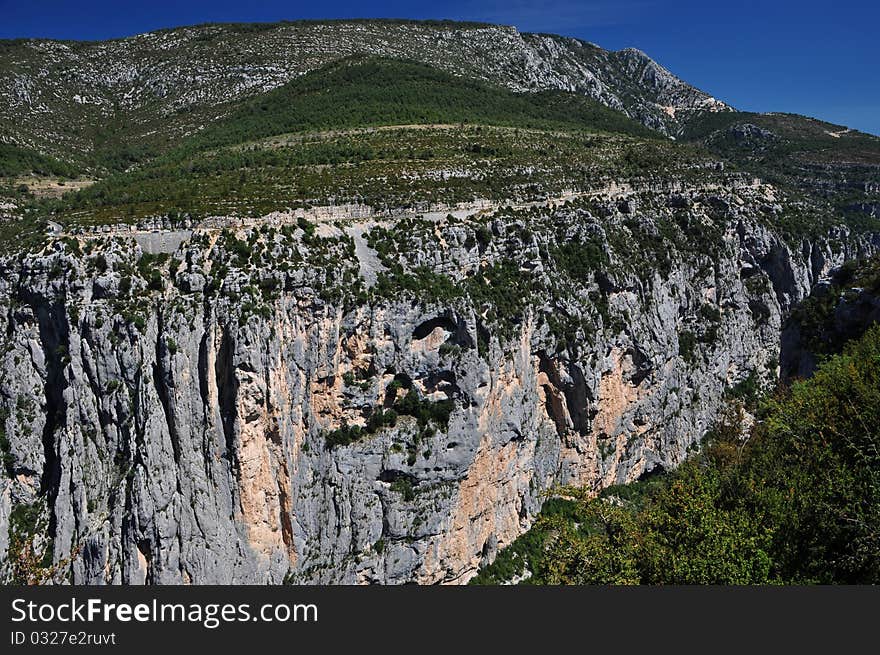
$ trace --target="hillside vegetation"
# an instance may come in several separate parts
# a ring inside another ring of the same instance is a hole
[[[479,81],[455,76],[421,63],[372,57],[356,57],[337,62],[244,103],[228,117],[208,127],[188,142],[183,151],[229,145],[285,133],[387,125],[468,123],[550,129],[575,129],[623,133],[646,138],[660,138],[657,133],[617,112],[583,96],[562,92],[517,93]]]
[[[712,152],[736,166],[776,185],[811,197],[827,205],[833,214],[843,217],[853,228],[876,224],[877,209],[880,205],[880,137],[799,115],[772,113],[725,112],[721,113],[705,113],[693,119],[683,130],[682,139],[703,144]]]
[[[321,67],[302,64],[304,73],[263,93],[235,94],[212,109],[196,104],[168,112],[144,100],[136,120],[124,119],[118,110],[89,124],[87,153],[66,149],[67,162],[29,148],[5,144],[0,152],[0,192],[26,220],[0,227],[12,239],[20,231],[30,243],[47,218],[69,226],[130,222],[156,217],[255,216],[311,205],[361,203],[380,209],[483,199],[525,201],[629,179],[670,178],[697,180],[726,160],[728,172],[745,171],[777,185],[790,196],[783,211],[769,206],[766,221],[791,240],[824,234],[843,220],[857,230],[877,229],[880,139],[798,116],[720,111],[693,111],[677,143],[583,93],[538,88],[526,93],[444,66],[365,54],[331,59]],[[173,30],[121,46],[142,48],[172,39],[175,48],[183,48],[180,38],[193,39],[194,52],[212,43],[220,49],[276,34],[283,27],[200,26],[185,34]],[[92,187],[68,191],[62,199],[33,197],[21,178],[85,176],[99,178]],[[649,60],[633,51],[606,63],[620,80],[628,79],[621,65],[650,66]],[[440,29],[444,37],[459,33],[448,24],[410,26],[394,23],[381,29]],[[5,49],[13,61],[28,56],[29,43],[9,43]],[[90,44],[70,44],[66,57],[92,52]],[[75,112],[90,111],[88,103],[76,105]],[[620,82],[631,96],[639,88]],[[168,137],[169,129],[189,136]]]
[[[113,174],[88,189],[36,205],[40,214],[52,213],[63,222],[96,223],[130,221],[148,216],[263,215],[269,212],[313,204],[360,202],[376,206],[408,206],[414,202],[460,202],[482,197],[501,199],[535,197],[600,182],[604,178],[650,173],[665,166],[666,171],[711,165],[694,150],[665,141],[649,129],[585,97],[559,92],[524,94],[457,77],[418,63],[366,58],[335,63],[249,102],[161,157],[126,172]]]
[[[55,175],[60,176],[72,176],[76,174],[76,170],[74,166],[33,150],[5,143],[0,143],[0,178],[8,178],[31,173],[43,176]]]

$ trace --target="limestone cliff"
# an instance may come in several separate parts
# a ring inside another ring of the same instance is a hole
[[[6,257],[0,277],[0,400],[3,422],[4,469],[0,475],[0,559],[8,573],[13,559],[11,537],[29,527],[34,545],[60,565],[59,579],[77,583],[462,583],[529,526],[547,491],[562,483],[598,488],[678,464],[708,427],[727,389],[751,373],[775,377],[782,319],[834,266],[877,250],[880,240],[839,230],[821,238],[781,239],[765,217],[785,209],[769,186],[733,182],[714,190],[650,188],[566,203],[457,218],[311,224],[292,221],[238,229],[197,226],[171,257],[144,255],[138,241],[123,235],[58,235],[44,251]],[[37,518],[27,527],[11,515],[24,506]]]

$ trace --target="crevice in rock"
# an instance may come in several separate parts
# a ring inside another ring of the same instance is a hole
[[[633,346],[627,350],[635,368],[629,379],[633,386],[638,386],[653,372],[653,367],[649,357],[642,349],[637,346]]]
[[[568,409],[575,430],[582,435],[588,434],[591,426],[587,411],[593,399],[589,388],[579,366],[573,363],[568,363],[568,373],[572,383],[563,387],[563,392],[565,396]]]
[[[400,479],[408,480],[413,486],[417,486],[419,482],[418,478],[410,473],[395,469],[385,469],[380,472],[378,479],[379,481],[387,483],[392,483]]]
[[[56,449],[56,431],[66,424],[66,404],[64,400],[64,392],[68,385],[64,372],[69,356],[69,330],[64,305],[42,305],[34,307],[38,322],[40,338],[46,361],[46,377],[44,387],[45,413],[45,422],[42,439],[45,463],[40,482],[40,493],[45,495],[49,509],[49,521],[48,534],[55,535],[56,529],[55,500],[58,494],[58,487],[61,477],[61,461]]]
[[[155,345],[155,360],[153,364],[153,383],[162,408],[172,446],[175,464],[180,464],[180,444],[174,420],[168,388],[170,379],[170,373],[164,366],[165,359],[163,356],[166,350],[163,345],[162,336],[164,332],[164,324],[162,311],[157,311],[157,335]]]
[[[199,346],[197,370],[198,374],[199,388],[200,395],[203,407],[209,408],[209,387],[208,354],[207,350],[208,344],[208,332],[204,331]]]
[[[235,441],[235,425],[237,418],[237,409],[235,401],[238,389],[238,383],[233,362],[233,349],[232,338],[228,329],[224,329],[217,355],[215,370],[218,401],[226,449],[226,456],[233,464],[236,458]]]

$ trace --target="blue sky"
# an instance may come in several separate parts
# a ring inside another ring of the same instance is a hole
[[[0,0],[0,38],[37,37],[96,39],[124,36],[163,27],[215,21],[270,21],[282,19],[364,17],[444,18],[513,24],[523,31],[541,31],[575,36],[608,48],[638,47],[684,79],[745,111],[786,111],[803,113],[880,135],[880,4],[877,0],[795,1],[701,0],[547,0],[538,3],[521,0],[471,0],[424,2],[326,0],[308,2],[272,0],[83,0],[42,0],[38,2]]]

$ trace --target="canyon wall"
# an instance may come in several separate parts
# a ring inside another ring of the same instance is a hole
[[[57,238],[44,251],[6,258],[0,278],[0,402],[3,408],[4,466],[0,476],[0,559],[10,571],[16,530],[32,529],[31,540],[57,566],[56,579],[78,584],[325,583],[463,583],[529,526],[549,489],[568,484],[597,489],[677,465],[705,433],[730,389],[750,375],[775,379],[783,317],[833,266],[876,250],[880,240],[837,230],[825,236],[784,240],[765,219],[783,210],[767,186],[716,191],[648,192],[520,213],[500,210],[487,218],[410,221],[391,236],[373,230],[366,235],[385,269],[368,289],[348,226],[327,224],[319,237],[307,227],[196,230],[169,260],[145,264],[138,242],[121,237]],[[19,507],[30,507],[37,519],[25,528],[12,516]],[[422,280],[423,290],[400,281]]]

